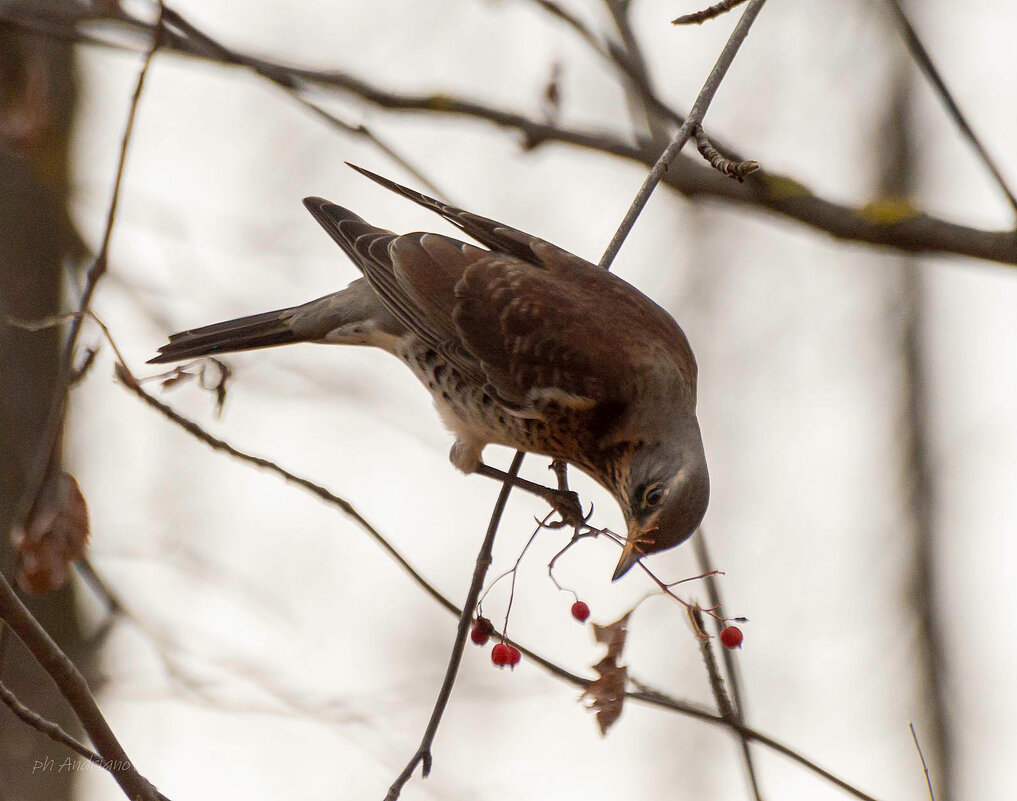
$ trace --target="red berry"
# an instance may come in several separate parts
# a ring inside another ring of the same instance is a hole
[[[495,645],[491,652],[492,663],[499,667],[503,667],[510,662],[511,655],[509,649],[511,647],[504,643],[500,643]]]
[[[519,650],[513,646],[503,643],[498,643],[492,650],[492,661],[496,666],[501,667],[509,666],[513,668],[518,664],[521,659],[521,655]]]
[[[582,601],[576,601],[571,608],[571,613],[574,618],[580,622],[584,622],[590,617],[590,610],[588,605]]]
[[[728,626],[721,631],[720,637],[722,644],[729,649],[739,648],[743,641],[743,632],[736,626]]]
[[[478,645],[484,645],[488,641],[489,637],[493,630],[493,626],[487,618],[481,617],[474,621],[471,631],[471,638],[472,642]]]

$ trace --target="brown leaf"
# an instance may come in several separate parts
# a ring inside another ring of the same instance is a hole
[[[607,646],[607,657],[616,660],[620,656],[625,644],[627,635],[627,626],[631,611],[613,623],[603,626],[593,623],[593,630],[595,638],[598,642]]]
[[[614,724],[621,715],[628,681],[626,666],[618,666],[612,658],[606,657],[593,667],[601,677],[590,683],[580,699],[591,698],[591,703],[588,708],[596,710],[596,719],[602,735],[606,735],[608,728]]]
[[[596,718],[603,736],[621,715],[628,679],[626,666],[617,664],[624,648],[627,636],[627,624],[631,611],[615,622],[605,626],[594,624],[593,629],[596,640],[607,647],[607,654],[592,668],[599,674],[599,678],[590,683],[579,700],[592,699],[589,708],[596,710]]]
[[[84,554],[89,532],[87,505],[76,481],[70,474],[61,473],[49,482],[33,515],[23,527],[16,527],[12,533],[12,540],[18,559],[18,582],[25,591],[35,595],[44,595],[62,586],[69,576],[70,564]]]

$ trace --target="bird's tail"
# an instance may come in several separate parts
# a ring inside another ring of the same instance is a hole
[[[159,354],[147,363],[164,363],[219,354],[269,347],[305,341],[312,338],[299,333],[291,326],[290,321],[297,306],[239,318],[185,331],[171,335],[167,344],[159,348]]]
[[[170,336],[169,341],[149,363],[162,363],[303,342],[375,346],[391,351],[405,330],[385,308],[365,278],[359,278],[344,289],[301,305],[239,318],[177,333]]]

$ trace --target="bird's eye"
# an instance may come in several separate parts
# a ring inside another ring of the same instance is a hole
[[[660,504],[664,497],[665,493],[665,488],[659,484],[655,484],[646,488],[643,494],[643,506],[652,508]]]

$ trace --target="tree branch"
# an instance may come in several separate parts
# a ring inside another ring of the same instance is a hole
[[[83,676],[31,614],[19,598],[5,577],[0,574],[0,618],[22,642],[39,664],[51,678],[63,697],[68,703],[97,750],[104,766],[131,800],[155,801],[158,796],[154,786],[138,772],[103,716]]]
[[[717,611],[724,618],[723,603],[715,569],[709,551],[704,531],[700,529],[691,539],[700,572],[706,576],[705,584],[709,606]],[[746,723],[746,712],[739,671],[733,653],[726,648],[721,651],[730,690],[729,706],[734,717],[740,725]],[[747,737],[739,736],[743,760],[749,781],[757,800],[760,794],[755,764]],[[713,618],[714,630],[719,633],[723,625]],[[724,710],[718,697],[718,708]],[[705,647],[706,641],[701,641],[701,647]],[[711,675],[711,686],[715,685]]]
[[[1017,215],[1017,198],[1009,187],[995,162],[965,117],[946,85],[941,75],[934,65],[928,52],[906,14],[900,0],[889,0],[889,4],[901,28],[908,50],[939,96],[949,115],[963,135],[967,139],[991,174],[1000,189],[1006,197],[1013,210]]]
[[[53,741],[66,747],[91,763],[112,773],[111,763],[106,761],[97,753],[62,729],[58,724],[43,717],[33,710],[25,706],[7,686],[0,682],[0,701],[10,709],[12,713],[27,725],[35,729]],[[169,801],[165,795],[157,791],[157,800],[162,801]]]
[[[966,256],[1017,266],[1017,233],[1010,230],[990,231],[959,225],[915,209],[909,215],[888,220],[862,207],[847,206],[818,196],[799,181],[789,176],[761,171],[738,185],[694,159],[678,156],[661,182],[692,199],[713,199],[794,220],[840,239],[911,252]],[[270,74],[291,82],[293,93],[315,88],[336,92],[393,112],[472,118],[521,133],[525,146],[534,147],[547,143],[560,143],[587,149],[651,166],[659,155],[646,143],[633,144],[611,132],[555,126],[514,112],[444,93],[418,94],[391,92],[339,70],[312,70],[258,58],[232,50],[234,61],[217,57],[186,36],[170,32],[163,49],[217,63],[246,67],[263,75]],[[45,35],[107,47],[138,49],[122,42],[124,34],[138,38],[150,32],[151,25],[124,15],[112,18],[89,12],[61,12],[21,3],[0,8],[0,20]],[[100,35],[80,30],[77,26],[99,21],[119,28],[119,40],[103,40]]]
[[[740,18],[715,65],[708,77],[691,111],[668,146],[654,164],[599,263],[602,268],[609,268],[651,195],[672,161],[702,121],[713,98],[765,0],[752,0]]]
[[[270,471],[288,482],[296,485],[348,515],[391,556],[422,590],[452,614],[462,616],[463,610],[443,595],[406,560],[349,502],[317,484],[288,471],[267,459],[251,455],[208,433],[200,426],[149,394],[140,386],[123,364],[117,364],[117,377],[120,383],[150,407],[194,437],[216,450],[239,460]],[[791,748],[740,723],[733,723],[700,707],[678,699],[634,680],[637,691],[625,693],[630,699],[699,719],[706,722],[731,728],[734,732],[789,757],[816,774],[844,789],[863,801],[877,801],[873,798],[817,765]],[[536,664],[552,675],[582,690],[588,687],[590,680],[571,672],[513,640],[505,640],[517,646],[530,663]],[[495,628],[500,637],[504,633]]]
[[[420,745],[417,751],[391,786],[384,801],[394,801],[398,798],[402,788],[411,777],[417,765],[422,763],[422,775],[425,779],[430,771],[432,761],[431,748],[454,685],[473,616],[492,557],[493,543],[512,487],[508,480],[517,476],[525,455],[522,451],[517,451],[508,470],[508,477],[502,486],[491,515],[488,528],[476,560],[475,568],[468,594],[459,618],[456,636],[443,683]]]
[[[107,269],[108,255],[113,229],[115,224],[126,161],[132,137],[136,115],[152,60],[162,41],[164,7],[160,1],[158,20],[150,29],[150,42],[137,78],[123,133],[111,197],[99,250],[86,275],[86,279],[76,314],[72,315],[67,338],[62,354],[60,371],[42,438],[26,478],[24,494],[20,501],[15,519],[26,523],[35,514],[48,478],[57,457],[63,428],[69,390],[75,378],[74,359],[78,338],[96,288]]]

